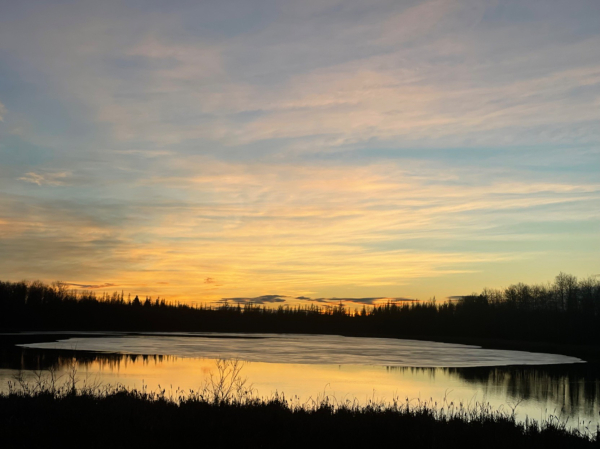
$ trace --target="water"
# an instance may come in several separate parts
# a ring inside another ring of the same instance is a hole
[[[274,334],[154,333],[136,334],[119,333],[75,334],[56,342],[28,343],[2,354],[0,368],[0,389],[6,390],[8,381],[21,370],[31,377],[36,371],[51,368],[63,376],[75,365],[80,383],[122,384],[131,387],[164,388],[168,391],[199,389],[215,370],[216,358],[244,360],[242,374],[259,396],[268,397],[282,392],[289,398],[298,397],[300,402],[313,400],[326,395],[336,402],[357,401],[365,405],[369,400],[384,401],[398,400],[465,403],[488,402],[495,407],[510,410],[516,406],[517,418],[524,420],[525,416],[539,420],[554,414],[574,428],[581,422],[597,425],[600,409],[600,374],[597,368],[576,358],[559,355],[484,349],[473,346],[410,340],[311,335]]]

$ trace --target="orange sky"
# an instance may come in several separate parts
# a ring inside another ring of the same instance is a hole
[[[0,16],[0,280],[61,280],[77,287],[163,297],[182,302],[211,302],[229,298],[259,298],[296,303],[298,298],[358,298],[360,303],[372,303],[374,298],[442,298],[520,282],[546,282],[562,271],[582,277],[600,274],[600,53],[599,10],[596,1],[568,2],[407,1],[231,2],[104,2],[38,1],[4,4]]]

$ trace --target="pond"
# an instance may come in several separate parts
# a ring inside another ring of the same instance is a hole
[[[377,338],[363,338],[328,335],[181,333],[77,333],[57,335],[59,341],[42,341],[53,339],[52,333],[39,334],[39,342],[23,344],[3,351],[0,361],[0,389],[7,392],[8,384],[19,371],[31,379],[43,370],[51,369],[64,378],[75,367],[80,384],[116,384],[153,390],[164,388],[168,391],[198,389],[214,374],[217,359],[237,359],[243,362],[242,375],[261,398],[283,393],[288,398],[298,397],[298,402],[316,400],[327,396],[334,402],[402,401],[463,404],[490,403],[493,407],[511,410],[515,407],[518,419],[544,419],[553,414],[572,427],[598,424],[600,408],[600,373],[595,365],[584,363],[579,359],[560,355],[488,349],[472,346],[424,341]]]

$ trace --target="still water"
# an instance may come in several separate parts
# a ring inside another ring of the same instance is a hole
[[[64,375],[75,366],[81,383],[121,384],[130,387],[154,389],[164,388],[168,391],[199,389],[215,371],[217,358],[243,360],[242,375],[260,397],[269,397],[277,392],[306,401],[327,396],[334,401],[357,401],[364,404],[371,400],[382,401],[398,400],[466,403],[489,403],[495,407],[509,410],[516,406],[517,417],[523,421],[526,417],[539,420],[554,414],[571,426],[599,424],[600,400],[600,375],[597,368],[573,357],[517,351],[491,350],[473,346],[409,340],[312,335],[269,334],[161,333],[128,334],[124,333],[105,333],[101,334],[76,334],[58,341],[24,344],[2,354],[0,361],[0,389],[6,391],[8,384],[20,370],[31,377],[37,371],[52,368]]]

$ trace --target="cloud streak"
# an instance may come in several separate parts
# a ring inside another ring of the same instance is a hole
[[[148,179],[141,185],[149,191],[160,185],[165,198],[151,202],[131,201],[86,204],[73,200],[47,202],[6,198],[1,204],[3,221],[0,230],[5,251],[22,254],[22,262],[16,269],[40,270],[51,278],[64,278],[70,272],[86,277],[92,269],[132,287],[143,281],[158,278],[170,283],[154,287],[154,292],[172,291],[188,297],[209,295],[214,298],[222,291],[236,292],[274,290],[300,293],[308,287],[326,292],[341,286],[402,292],[414,279],[441,278],[463,273],[475,273],[487,264],[509,263],[532,258],[548,250],[557,230],[544,234],[524,229],[524,225],[552,222],[568,227],[570,222],[596,219],[600,186],[593,184],[570,184],[544,181],[524,183],[505,174],[470,174],[468,169],[445,170],[446,181],[438,179],[437,173],[408,166],[317,167],[228,164],[202,160],[195,166],[190,159],[180,176],[168,179]],[[538,241],[531,249],[511,249],[511,242]],[[503,226],[521,222],[522,231],[503,231]],[[2,269],[16,273],[14,260]],[[59,270],[51,263],[57,256],[62,261]],[[227,298],[255,298],[259,296],[232,295]],[[382,294],[372,298],[402,297]],[[336,294],[322,297],[355,297]]]
[[[66,285],[77,288],[82,289],[90,290],[95,289],[110,289],[108,288],[119,287],[116,285],[111,283],[95,284],[82,284],[70,283],[66,283]]]
[[[273,304],[282,303],[286,302],[286,295],[264,295],[260,296],[251,298],[245,297],[223,298],[217,302],[226,304],[230,303],[241,304],[251,304],[258,305]]]
[[[335,297],[331,298],[318,298],[298,297],[295,299],[329,305],[347,304],[354,305],[379,305],[383,304],[406,303],[418,302],[419,300],[412,298],[407,298],[397,297],[393,298],[387,297],[357,298],[339,298]]]
[[[56,186],[66,185],[66,179],[69,175],[69,172],[47,173],[43,174],[31,172],[27,172],[23,177],[18,178],[19,180],[35,184],[39,186],[45,185]]]

